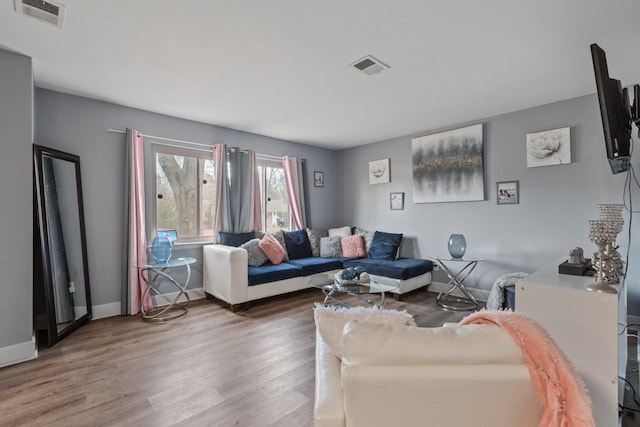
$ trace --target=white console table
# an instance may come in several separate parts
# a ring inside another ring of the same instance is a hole
[[[625,377],[627,351],[626,344],[626,334],[618,335],[622,328],[619,323],[626,325],[626,293],[618,294],[605,294],[588,291],[585,287],[595,281],[593,277],[558,274],[558,262],[536,272],[516,285],[516,311],[534,319],[543,326],[574,365],[586,385],[593,404],[594,418],[598,427],[618,426],[618,403],[622,403],[624,392],[623,381],[618,382],[618,376]]]

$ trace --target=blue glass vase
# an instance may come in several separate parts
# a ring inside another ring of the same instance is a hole
[[[450,255],[454,258],[461,258],[464,256],[466,249],[466,241],[464,235],[460,234],[451,234],[448,243],[448,248]]]
[[[154,238],[151,248],[151,254],[156,263],[164,263],[168,261],[171,255],[172,249],[172,245],[170,239],[166,236],[162,235]]]

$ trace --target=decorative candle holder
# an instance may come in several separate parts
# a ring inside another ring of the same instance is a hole
[[[596,270],[596,283],[587,286],[587,290],[603,293],[617,293],[616,289],[610,285],[619,283],[619,279],[618,268],[612,260],[613,243],[618,232],[619,225],[613,221],[606,219],[598,219],[594,220],[589,220],[590,228],[589,238],[598,247],[598,251],[593,254],[593,261],[592,263]]]
[[[617,235],[623,230],[624,220],[622,216],[623,204],[598,204],[599,211],[599,215],[598,219],[611,220]],[[624,270],[624,262],[620,254],[617,250],[618,246],[615,241],[615,235],[612,243],[611,254],[611,260],[615,265],[618,270],[619,274],[623,274]]]

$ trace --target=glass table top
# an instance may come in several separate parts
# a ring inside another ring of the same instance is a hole
[[[160,262],[150,263],[144,264],[142,268],[167,268],[183,266],[195,263],[196,259],[192,257],[182,257],[178,258],[171,258],[166,262]]]

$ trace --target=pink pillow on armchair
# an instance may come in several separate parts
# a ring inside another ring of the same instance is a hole
[[[354,235],[347,237],[342,237],[340,241],[342,252],[342,256],[346,257],[355,258],[362,258],[366,256],[366,253],[364,241],[361,235]]]
[[[265,234],[261,240],[259,246],[268,257],[272,264],[277,264],[281,263],[284,258],[285,254],[284,250],[278,241],[270,234]]]

